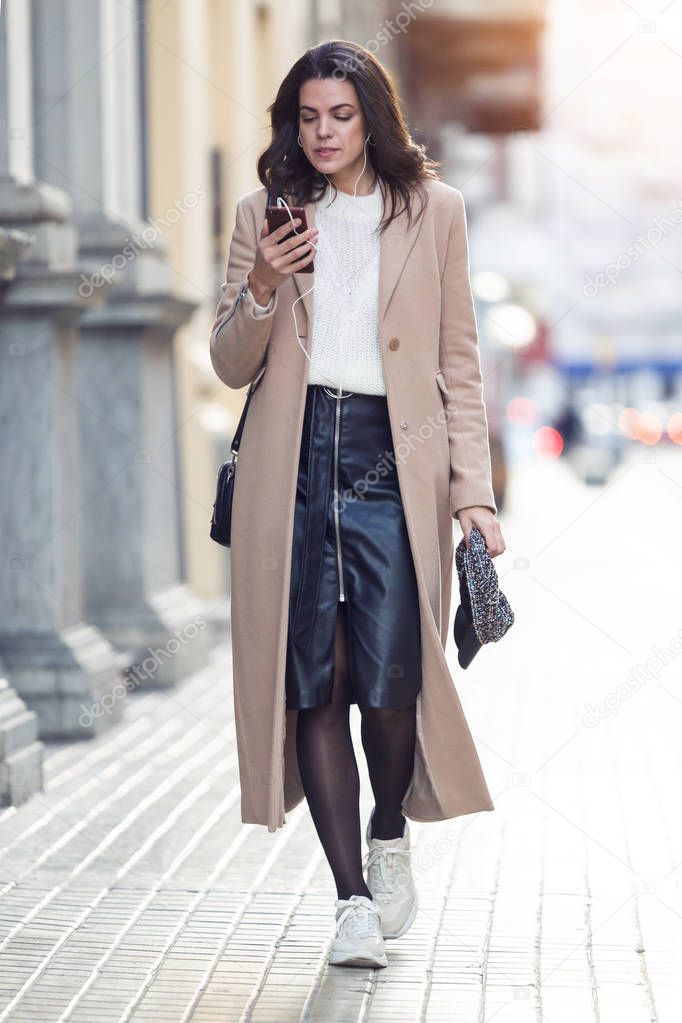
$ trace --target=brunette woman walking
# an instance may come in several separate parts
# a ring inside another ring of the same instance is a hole
[[[385,939],[401,937],[414,921],[419,901],[411,870],[408,814],[424,821],[492,807],[465,722],[461,717],[461,757],[470,790],[447,778],[448,762],[434,747],[437,724],[428,699],[441,683],[426,678],[423,666],[447,631],[453,516],[460,520],[466,539],[473,524],[483,532],[491,557],[505,550],[492,493],[487,428],[467,270],[462,261],[464,227],[460,193],[439,181],[425,150],[410,139],[389,74],[368,50],[349,41],[329,41],[307,51],[288,72],[271,107],[273,139],[257,163],[262,188],[240,199],[225,283],[211,338],[211,357],[218,376],[233,388],[258,382],[245,424],[235,486],[232,597],[235,698],[244,819],[271,823],[277,807],[298,802],[302,789],[337,887],[336,916],[330,964],[387,966]],[[246,674],[265,667],[256,623],[259,595],[279,615],[271,649],[283,690],[247,686]],[[349,724],[349,705],[356,702],[375,805],[366,826],[367,856],[363,863],[359,802],[360,780]],[[284,696],[288,737],[280,772],[277,742],[271,752],[251,710]],[[385,337],[387,300],[409,307],[427,301],[411,335]],[[272,231],[263,215],[267,194],[270,205],[305,206],[315,224],[303,232],[296,217]],[[444,582],[438,623],[425,604],[433,569]],[[265,522],[275,531],[279,511],[287,556],[269,550]],[[403,241],[410,249],[397,284],[390,274]],[[416,439],[406,455],[402,449],[410,426]],[[268,502],[268,487],[281,496],[278,509]],[[428,658],[424,647],[424,620],[428,621]],[[381,237],[391,225],[391,249]],[[434,537],[427,552],[422,537]]]

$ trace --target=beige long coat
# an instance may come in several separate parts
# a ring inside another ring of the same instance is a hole
[[[388,407],[402,499],[418,583],[422,657],[422,685],[417,701],[417,738],[413,774],[403,799],[404,815],[416,821],[437,821],[494,807],[444,653],[449,633],[454,544],[454,517],[463,506],[484,505],[496,511],[491,482],[487,419],[483,399],[477,332],[469,278],[466,219],[462,193],[441,181],[427,180],[425,213],[409,228],[403,212],[381,236],[378,327]],[[291,306],[294,300],[314,284],[314,273],[294,273],[277,289],[273,310],[258,314],[248,294],[240,293],[252,266],[265,214],[266,190],[261,186],[239,199],[225,278],[210,339],[210,356],[217,376],[231,388],[240,389],[259,376],[245,422],[235,479],[231,553],[231,617],[235,712],[241,792],[241,821],[263,824],[274,832],[285,823],[285,815],[304,798],[297,762],[295,740],[297,710],[285,708],[285,672],[292,537],[298,463],[309,364],[296,339]],[[299,335],[310,352],[314,290],[295,305]],[[308,227],[315,225],[315,204],[306,205]]]

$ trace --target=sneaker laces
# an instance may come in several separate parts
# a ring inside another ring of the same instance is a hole
[[[375,846],[369,850],[363,865],[368,870],[378,863],[378,876],[373,876],[373,894],[376,899],[392,895],[397,888],[405,891],[409,881],[409,872],[398,869],[401,865],[398,857],[409,858],[411,854],[411,850],[382,846]],[[407,883],[403,889],[403,881]]]
[[[344,927],[350,934],[360,937],[375,935],[377,931],[376,919],[378,914],[378,909],[373,905],[372,901],[363,896],[364,901],[356,900],[338,900],[338,905],[345,905],[336,922],[338,932]]]

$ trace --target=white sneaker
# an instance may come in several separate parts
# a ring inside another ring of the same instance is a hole
[[[378,908],[371,899],[363,895],[355,894],[348,899],[336,899],[336,934],[332,942],[329,958],[329,964],[340,966],[383,967],[388,965],[384,941],[381,931],[380,917]]]
[[[399,937],[407,931],[414,921],[418,906],[418,895],[411,872],[411,859],[408,820],[405,820],[403,836],[393,839],[375,839],[371,837],[372,818],[374,814],[373,809],[366,830],[368,852],[364,865],[367,869],[367,884],[380,910],[383,937],[390,939]]]

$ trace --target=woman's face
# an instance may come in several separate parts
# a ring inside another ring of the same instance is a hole
[[[364,115],[359,104],[355,87],[349,80],[324,79],[309,79],[299,89],[299,129],[305,155],[317,170],[332,177],[340,173],[343,175],[357,166],[360,171],[365,156],[363,148],[367,134]],[[329,154],[319,150],[330,149]]]

